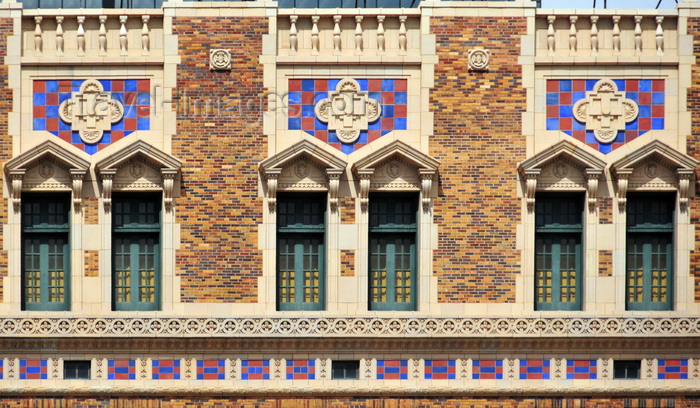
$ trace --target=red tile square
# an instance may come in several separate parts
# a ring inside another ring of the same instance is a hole
[[[652,80],[652,91],[655,92],[664,92],[665,90],[665,81],[661,79],[654,79],[656,80]]]
[[[72,92],[72,81],[70,80],[60,80],[59,83],[59,92]]]
[[[372,142],[376,140],[381,137],[381,131],[379,130],[369,130],[368,133],[368,142]]]
[[[598,143],[586,143],[588,146],[596,150],[600,149],[599,148],[599,147]]]
[[[572,88],[573,92],[585,92],[585,80],[573,80],[572,83]]]
[[[114,92],[123,92],[124,90],[124,81],[122,80],[112,80],[111,85],[111,91]]]
[[[638,132],[634,130],[629,130],[625,131],[625,142],[629,142],[637,138],[638,136]]]
[[[318,130],[314,132],[314,134],[317,139],[327,143],[328,141],[328,131],[324,130]]]
[[[647,105],[651,104],[652,99],[651,94],[650,92],[640,92],[639,95],[639,104],[642,105]]]
[[[395,105],[394,108],[394,117],[407,117],[407,105]]]
[[[558,118],[559,116],[559,106],[557,105],[549,105],[546,107],[547,111],[546,112],[547,118]]]
[[[406,92],[407,90],[407,80],[405,79],[397,79],[399,80],[395,80],[394,87],[395,91],[398,92]]]
[[[651,128],[651,118],[639,118],[638,126],[639,130],[650,130]]]
[[[146,79],[139,79],[141,80],[137,80],[137,88],[138,92],[150,92],[150,80]]]
[[[614,150],[622,146],[623,145],[625,144],[623,143],[613,143],[612,146],[612,150]]]
[[[572,104],[572,93],[570,92],[561,92],[559,95],[559,103],[562,105],[568,105]]]
[[[70,143],[71,143],[72,135],[72,131],[59,131],[59,138],[64,141]]]
[[[45,92],[45,81],[33,81],[33,92],[36,92],[41,93]]]
[[[368,89],[371,93],[373,91],[375,92],[382,91],[382,80],[380,79],[369,79],[368,82]]]
[[[47,118],[46,121],[46,130],[49,131],[58,131],[59,127],[59,125],[58,118]]]
[[[394,92],[382,92],[382,99],[381,103],[384,104],[394,104]]]
[[[303,118],[302,119],[302,130],[314,130],[315,124],[315,118],[311,117],[305,117]]]
[[[559,81],[557,80],[547,80],[547,92],[558,92],[559,88]]]
[[[627,80],[625,86],[625,90],[628,92],[638,92],[639,86],[638,87],[639,81],[637,80]]]
[[[124,121],[124,129],[128,131],[133,131],[137,130],[137,119],[135,118],[125,118]]]
[[[290,92],[300,92],[302,88],[301,87],[301,80],[299,79],[290,79],[288,85],[289,89],[287,90]]]
[[[314,81],[314,90],[317,92],[327,92],[328,90],[328,84],[327,80],[323,80],[317,79],[315,80]]]
[[[585,143],[586,135],[586,134],[585,130],[574,130],[573,133],[573,137],[577,140]]]
[[[47,93],[46,96],[46,105],[59,105],[58,100],[59,102],[59,97],[58,93],[52,93]]]
[[[125,93],[124,103],[125,107],[130,106],[137,105],[137,93],[131,92],[127,92],[129,93]]]
[[[393,130],[394,126],[394,118],[390,118],[381,118],[381,129],[384,130]]]
[[[664,110],[665,110],[663,105],[652,105],[652,117],[657,118],[663,118],[664,116]]]
[[[111,138],[111,143],[113,143],[117,141],[122,139],[124,137],[123,134],[125,132],[121,131],[111,131],[111,135],[110,140]]]
[[[341,149],[341,143],[329,143],[330,146],[335,148],[339,150]]]
[[[302,92],[301,97],[302,104],[309,105],[309,104],[313,105],[314,103],[314,97],[316,95],[312,92]]]
[[[37,106],[33,106],[33,117],[36,118],[44,118],[45,116],[45,106],[41,105],[35,105]]]
[[[355,151],[360,148],[366,145],[366,143],[355,143],[354,146]]]
[[[572,130],[572,118],[560,118],[559,121],[560,127],[559,125],[560,130],[565,131]]]

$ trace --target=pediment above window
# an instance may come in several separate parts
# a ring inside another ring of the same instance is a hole
[[[587,191],[589,207],[595,208],[597,197],[598,181],[606,165],[604,161],[568,140],[564,140],[542,151],[521,163],[518,167],[519,172],[526,182],[526,199],[529,212],[534,209],[536,191],[563,191],[582,190]]]
[[[416,190],[421,191],[423,207],[426,212],[432,203],[431,196],[432,183],[437,173],[440,162],[403,142],[397,140],[384,147],[374,151],[356,162],[352,168],[354,173],[360,181],[360,201],[362,210],[366,212],[370,191],[407,191]]]
[[[113,190],[124,191],[147,191],[162,190],[166,211],[172,208],[174,180],[181,167],[181,161],[141,140],[138,140],[115,153],[99,161],[96,165],[96,170],[102,181],[104,206],[109,210],[111,203],[111,194]]]
[[[260,170],[266,182],[266,194],[270,211],[274,211],[276,204],[276,191],[329,191],[329,202],[332,212],[337,209],[340,178],[348,164],[340,155],[318,146],[308,140],[303,140],[267,159],[260,163]]]
[[[658,140],[654,141],[634,151],[611,165],[611,172],[615,178],[618,189],[617,193],[618,205],[621,209],[625,209],[627,190],[642,191],[649,191],[678,190],[680,207],[682,211],[686,210],[689,198],[690,185],[699,162],[695,159],[674,149]]]
[[[72,152],[52,140],[48,140],[5,163],[5,172],[11,180],[11,195],[15,211],[19,211],[21,204],[21,191],[73,191],[73,205],[79,210],[82,200],[82,183],[91,163],[79,153]]]

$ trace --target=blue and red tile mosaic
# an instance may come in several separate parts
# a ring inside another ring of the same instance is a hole
[[[665,102],[665,83],[663,79],[623,79],[613,80],[617,86],[619,91],[625,93],[625,98],[635,101],[640,109],[637,119],[626,124],[625,130],[619,131],[615,140],[611,143],[600,143],[595,137],[592,130],[585,130],[585,124],[576,120],[573,114],[573,105],[578,101],[586,97],[586,92],[592,91],[598,79],[570,79],[566,80],[546,80],[546,130],[559,130],[605,154],[609,153],[615,149],[651,130],[664,130]]]
[[[520,360],[520,380],[546,379],[550,379],[550,360]]]
[[[472,379],[503,379],[503,360],[473,360],[472,367]]]
[[[135,365],[135,360],[108,360],[108,380],[136,380]]]
[[[404,380],[408,379],[408,360],[377,360],[377,379],[382,380]]]
[[[381,105],[381,117],[374,122],[368,124],[368,130],[361,131],[358,140],[351,144],[341,143],[334,130],[328,130],[328,125],[315,118],[314,107],[319,101],[328,97],[328,91],[334,91],[340,79],[290,79],[288,84],[289,88],[288,105],[288,130],[302,130],[320,140],[331,145],[345,153],[350,154],[365,145],[394,130],[407,130],[407,79],[356,79],[362,91],[367,91],[369,97],[377,100]]]
[[[597,360],[567,360],[567,379],[597,379]]]
[[[152,379],[157,380],[170,380],[174,379],[176,380],[180,379],[180,360],[152,360]]]
[[[225,360],[221,359],[222,360],[197,360],[197,380],[225,380]]]
[[[71,124],[63,121],[59,118],[58,108],[62,102],[71,98],[74,93],[78,93],[84,80],[33,80],[33,131],[47,131],[92,155],[106,146],[119,140],[138,130],[150,130],[150,79],[114,79],[110,80],[99,80],[103,87],[105,92],[109,92],[113,98],[121,102],[124,107],[124,116],[119,122],[112,124],[111,130],[105,131],[100,141],[95,144],[87,144],[83,142],[79,135],[78,131],[71,131]]]
[[[47,359],[37,360],[27,360],[21,359],[19,362],[19,377],[21,380],[44,379],[48,378]]]
[[[0,380],[3,379],[4,371],[4,360],[0,358]]]
[[[456,379],[456,360],[425,360],[425,379]]]
[[[688,359],[682,360],[658,360],[658,379],[688,379]]]
[[[315,360],[286,360],[286,380],[315,380]]]
[[[241,360],[241,378],[244,380],[270,380],[270,369],[269,360]]]

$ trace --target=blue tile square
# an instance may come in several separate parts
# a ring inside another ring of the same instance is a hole
[[[573,117],[572,109],[572,105],[560,105],[559,110],[559,117],[562,118],[568,118]]]
[[[381,117],[394,117],[394,106],[392,105],[382,105],[382,108]]]
[[[627,92],[625,96],[628,99],[632,100],[637,103],[639,103],[639,96],[638,92]]]
[[[111,80],[99,80],[100,84],[103,86],[103,90],[107,92],[111,92]]]
[[[137,96],[137,104],[140,105],[150,105],[150,94],[146,92],[139,92]]]
[[[581,99],[584,99],[585,97],[585,92],[573,92],[572,95],[572,103],[574,103]]]
[[[316,118],[314,122],[314,129],[317,130],[327,130],[328,128],[328,124],[321,121],[317,118]]]
[[[314,95],[314,101],[313,105],[315,106],[317,104],[322,100],[328,98],[328,94],[325,92],[316,92]]]
[[[572,130],[585,130],[585,123],[580,122],[574,118],[574,120],[572,120]]]
[[[62,93],[59,93],[59,104],[67,100],[70,100],[71,98],[71,93],[64,92],[60,92]]]
[[[651,106],[649,105],[639,105],[639,117],[651,117]]]
[[[652,130],[660,130],[664,129],[664,119],[662,118],[654,118],[651,120]]]
[[[125,92],[137,92],[138,90],[138,84],[137,80],[131,79],[123,81],[125,82],[125,87],[124,85]]]
[[[546,104],[549,105],[558,105],[559,103],[559,94],[555,92],[551,92],[546,94]]]
[[[651,92],[652,90],[652,84],[651,80],[639,80],[639,92]]]
[[[626,85],[626,81],[622,79],[617,79],[612,81],[617,85],[619,91],[625,91]]]
[[[312,79],[302,79],[302,91],[305,92],[312,92],[315,90],[314,87],[314,82],[316,82]]]
[[[331,91],[336,89],[337,85],[340,81],[340,79],[329,79],[328,82],[328,86],[327,90]]]
[[[601,144],[603,143],[599,144],[599,151],[604,154],[610,153],[612,150],[612,144]],[[583,372],[588,372],[586,371],[580,371]]]
[[[407,104],[407,92],[395,92],[394,97],[394,103],[398,105],[405,104]]]
[[[406,130],[407,128],[407,118],[395,118],[394,121],[394,130]]]
[[[377,100],[381,105],[383,103],[382,99],[382,92],[369,92],[368,95],[369,98]]]
[[[79,92],[80,88],[80,87],[84,81],[82,80],[72,80],[71,84],[73,93],[74,92]]]
[[[42,118],[34,118],[33,121],[33,130],[46,130],[46,120]]]
[[[52,105],[47,105],[45,109],[46,117],[49,118],[55,118],[59,117],[58,112],[58,106]]]
[[[45,81],[45,92],[58,92],[58,81],[55,80]]]
[[[301,103],[301,94],[298,92],[289,92],[287,95],[287,106],[294,105],[300,105]]]
[[[366,79],[356,79],[360,87],[360,90],[363,91],[367,91],[368,89],[368,80]],[[331,89],[335,89],[335,86],[334,88]]]
[[[315,117],[314,108],[314,106],[312,105],[302,105],[302,117]]]
[[[559,128],[559,120],[556,118],[548,118],[546,124],[547,127],[545,128],[548,130],[558,130]]]
[[[343,144],[345,143],[341,144],[341,152],[343,152],[345,154],[349,154],[353,153],[354,149],[354,145],[350,144]]]
[[[392,79],[382,79],[382,90],[383,92],[394,91],[394,80]]]
[[[572,81],[570,80],[560,80],[559,83],[559,91],[562,92],[570,92],[572,89]]]
[[[46,103],[45,93],[34,93],[33,96],[33,104],[34,106],[41,105],[45,105]]]
[[[664,103],[665,96],[664,92],[653,92],[652,95],[652,104],[657,105],[663,105]]]

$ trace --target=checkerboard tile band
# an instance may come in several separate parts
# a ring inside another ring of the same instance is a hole
[[[425,360],[425,371],[424,375],[426,380],[435,379],[456,379],[456,360]]]
[[[180,379],[180,360],[152,360],[152,379],[157,380],[167,380]]]
[[[124,107],[124,116],[119,122],[112,124],[111,130],[104,132],[101,140],[95,144],[87,144],[83,142],[77,131],[72,131],[70,123],[63,122],[59,117],[58,108],[62,102],[71,98],[73,94],[80,91],[80,87],[85,79],[75,79],[71,80],[33,80],[33,131],[46,131],[90,154],[94,154],[101,149],[138,130],[150,130],[150,79],[123,79],[99,80],[103,87],[105,92],[110,92],[112,97],[122,103]]]
[[[108,380],[136,380],[135,365],[135,360],[108,360]]]
[[[241,360],[241,380],[270,380],[270,367],[269,360]]]
[[[369,97],[378,100],[381,105],[381,116],[377,121],[369,123],[368,130],[361,132],[357,141],[351,144],[340,143],[335,131],[329,131],[327,124],[320,121],[315,117],[314,108],[319,101],[328,97],[328,91],[334,91],[340,79],[290,79],[288,84],[289,88],[288,103],[288,130],[301,130],[347,154],[351,153],[365,145],[395,130],[407,130],[407,79],[356,79],[362,91],[367,91]]]
[[[595,84],[600,78],[595,79],[588,79],[546,80],[546,130],[559,130],[601,152],[606,154],[651,130],[663,130],[665,125],[665,81],[661,79],[619,79],[614,81],[620,91],[625,93],[625,98],[635,101],[639,107],[639,115],[634,121],[627,123],[624,131],[619,131],[616,139],[611,143],[604,144],[597,141],[592,130],[585,130],[585,123],[578,122],[573,115],[573,106],[577,101],[586,97],[586,92],[592,91]]]
[[[2,380],[4,375],[4,360],[0,358],[0,380]]]
[[[377,380],[404,380],[408,379],[408,360],[377,360]]]
[[[520,360],[520,379],[525,380],[550,379],[550,360]]]
[[[19,361],[19,377],[21,380],[48,379],[48,365],[46,359],[38,360],[25,360],[23,359]]]
[[[567,379],[597,379],[597,360],[567,360]]]
[[[286,380],[315,380],[315,360],[286,360]]]
[[[197,380],[225,380],[225,360],[197,360]]]
[[[688,360],[686,359],[684,360],[658,360],[658,379],[688,379]]]
[[[473,360],[472,365],[472,379],[503,379],[503,360]]]

